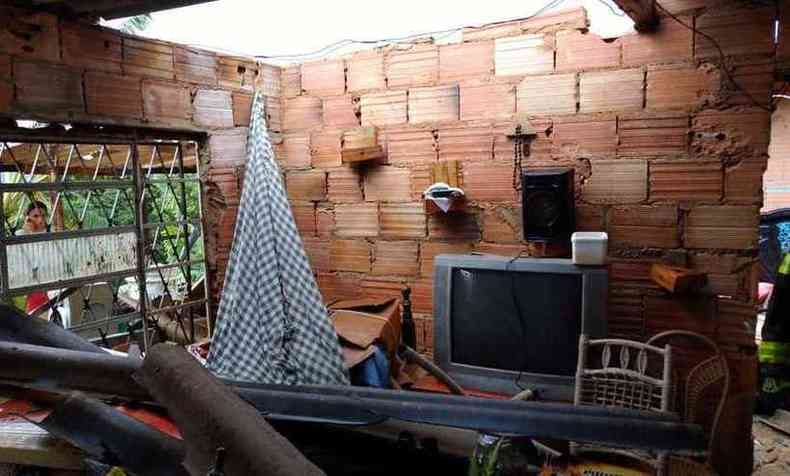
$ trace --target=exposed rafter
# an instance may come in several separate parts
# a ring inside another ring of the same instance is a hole
[[[16,2],[25,6],[41,9],[62,11],[80,16],[99,17],[107,19],[112,19],[133,16],[158,11],[188,6],[203,3],[207,3],[214,0],[28,0],[23,2]]]
[[[655,30],[659,22],[659,17],[657,13],[655,4],[657,0],[613,0],[628,16],[634,20],[636,30],[642,32]]]

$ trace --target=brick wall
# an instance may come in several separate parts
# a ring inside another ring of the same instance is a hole
[[[723,474],[749,474],[751,399],[755,384],[753,336],[757,215],[762,204],[762,176],[766,163],[771,114],[757,107],[721,73],[716,49],[704,38],[665,18],[658,32],[605,41],[588,32],[585,11],[577,9],[481,29],[464,29],[462,43],[402,45],[282,69],[173,44],[147,40],[3,7],[0,15],[14,19],[0,28],[0,117],[23,118],[203,131],[209,134],[205,150],[209,253],[215,284],[221,283],[230,246],[243,171],[250,100],[255,87],[265,93],[269,123],[297,222],[325,298],[394,295],[405,284],[412,286],[420,351],[432,352],[432,259],[439,253],[475,250],[508,255],[539,249],[521,240],[519,195],[512,189],[512,145],[504,136],[524,117],[538,133],[526,167],[573,167],[577,175],[577,221],[581,230],[608,230],[611,237],[609,326],[613,336],[643,338],[669,328],[686,328],[705,333],[723,345],[735,378],[720,440],[719,471]],[[760,104],[768,104],[772,78],[771,9],[743,9],[708,0],[672,0],[662,4],[720,41],[733,75]],[[675,300],[659,291],[647,278],[649,264],[660,261],[685,264],[709,273],[712,291],[732,298]],[[465,212],[448,216],[426,214],[419,193],[430,184],[433,164],[458,161],[459,179],[470,200]],[[358,126],[376,126],[387,159],[365,166],[343,166],[340,156],[344,145],[353,143]],[[790,59],[785,43],[778,50],[780,64]]]
[[[736,381],[726,418],[732,423],[727,448],[740,448],[739,461],[720,467],[723,474],[748,473],[750,407],[745,403],[756,385],[753,333],[757,231],[771,116],[726,79],[716,49],[705,39],[666,17],[656,33],[630,35],[608,42],[588,32],[585,11],[578,9],[524,21],[465,31],[461,44],[397,46],[286,68],[284,139],[280,156],[294,206],[320,227],[304,228],[309,250],[325,299],[392,294],[402,285],[412,286],[422,352],[432,352],[432,259],[437,253],[475,250],[512,256],[540,248],[521,240],[520,199],[512,187],[512,145],[504,135],[525,119],[539,133],[525,167],[573,167],[577,175],[577,220],[581,230],[606,230],[610,235],[610,286],[609,326],[612,336],[641,339],[667,329],[683,328],[700,331],[720,343],[730,358]],[[773,79],[772,8],[704,7],[711,2],[676,2],[670,7],[685,23],[694,23],[721,43],[733,76],[760,106],[768,106]],[[470,201],[465,212],[448,215],[427,214],[419,194],[430,182],[431,167],[446,161],[459,161],[460,181]],[[710,291],[728,298],[701,297],[678,301],[663,293],[646,277],[653,262],[681,263],[710,274]],[[365,166],[347,166],[340,161],[344,133],[358,126],[375,126],[388,158]],[[308,175],[317,188],[303,185]],[[326,137],[333,141],[327,153]]]
[[[258,63],[254,59],[223,56],[186,46],[134,37],[112,30],[60,20],[54,16],[0,6],[0,113],[0,118],[29,119],[177,130],[206,133],[206,146],[202,154],[207,201],[208,239],[207,251],[213,276],[214,294],[218,294],[221,287],[238,205],[240,174],[243,168],[252,94],[257,87],[265,94],[270,128],[277,133],[282,124],[281,90],[281,68]]]
[[[783,208],[790,208],[790,100],[780,99],[772,117],[771,140],[769,153],[770,157],[764,178],[765,194],[765,201],[763,211],[770,211]]]

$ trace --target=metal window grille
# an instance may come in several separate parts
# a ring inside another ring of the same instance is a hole
[[[195,341],[195,319],[201,315],[209,325],[211,308],[205,246],[198,143],[194,141],[154,140],[143,142],[131,140],[69,141],[65,140],[17,142],[0,137],[0,296],[6,302],[36,294],[47,293],[47,302],[29,313],[59,318],[67,302],[71,316],[63,322],[66,327],[87,337],[104,336],[121,330],[124,325],[142,318],[144,346],[148,347],[151,334],[149,327],[163,316],[175,321],[186,342]],[[26,209],[35,200],[46,205],[46,231],[34,233],[25,227]],[[109,305],[97,305],[97,294],[108,295]]]

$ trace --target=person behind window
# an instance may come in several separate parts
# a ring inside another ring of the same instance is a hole
[[[27,209],[25,216],[25,222],[21,230],[17,231],[16,235],[25,235],[30,234],[43,233],[47,231],[46,223],[47,207],[42,201],[32,201]],[[36,291],[27,295],[25,307],[28,315],[34,310],[47,303],[49,299],[47,293],[42,291]]]

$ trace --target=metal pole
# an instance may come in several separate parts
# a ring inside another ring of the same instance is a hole
[[[179,170],[181,203],[180,211],[184,222],[183,229],[183,235],[185,242],[185,249],[186,253],[185,257],[179,257],[180,260],[186,259],[186,271],[185,275],[186,287],[186,294],[185,299],[189,299],[192,291],[192,276],[190,236],[188,221],[188,214],[186,185],[184,171],[183,149],[180,143],[176,150]],[[191,307],[187,311],[189,316],[190,328],[189,342],[195,343],[195,331],[194,314]]]
[[[214,321],[212,317],[212,303],[210,274],[209,271],[208,255],[206,247],[206,233],[207,227],[204,213],[203,188],[203,178],[201,174],[200,156],[199,149],[201,144],[197,142],[194,143],[196,172],[198,179],[197,185],[198,187],[198,208],[201,233],[200,239],[202,243],[203,247],[204,287],[206,304],[207,332],[209,339],[213,338]]]
[[[136,141],[131,144],[132,150],[132,160],[133,178],[135,190],[135,217],[137,249],[137,275],[139,299],[138,300],[138,309],[143,321],[143,343],[144,351],[148,351],[149,341],[147,316],[146,263],[145,240],[145,222],[144,203],[145,177],[142,172],[139,162],[138,147]]]
[[[7,257],[7,251],[5,241],[6,232],[5,223],[4,196],[2,187],[3,181],[3,174],[0,172],[0,297],[3,301],[9,296],[7,296],[9,285],[8,281],[9,277]],[[5,142],[0,142],[0,158],[1,160],[6,147]]]

